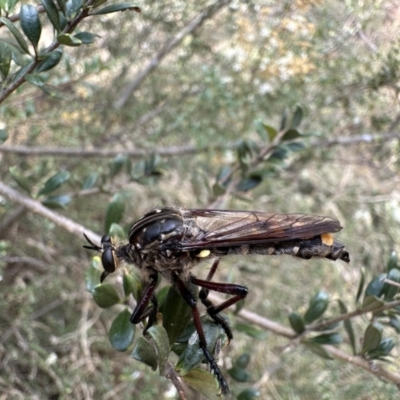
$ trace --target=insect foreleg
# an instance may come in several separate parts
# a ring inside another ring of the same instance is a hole
[[[145,329],[145,331],[154,323],[157,313],[157,301],[154,295],[154,291],[156,287],[158,279],[158,275],[156,271],[150,275],[150,281],[145,289],[141,298],[132,314],[130,318],[130,323],[137,324],[147,317],[149,317],[148,325]],[[147,309],[149,302],[152,302],[153,306]]]

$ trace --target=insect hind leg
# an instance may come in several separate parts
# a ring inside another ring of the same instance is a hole
[[[245,298],[248,294],[248,290],[245,286],[234,284],[215,282],[211,281],[215,273],[219,263],[219,258],[213,264],[206,280],[199,279],[192,275],[190,279],[192,283],[201,287],[199,295],[200,300],[205,306],[209,315],[217,324],[221,325],[230,341],[233,337],[232,332],[227,322],[219,313],[232,305]],[[230,298],[218,305],[215,305],[207,298],[210,290],[232,295],[234,296]]]

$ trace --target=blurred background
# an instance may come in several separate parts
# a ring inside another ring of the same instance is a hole
[[[384,271],[392,251],[400,251],[399,101],[400,53],[400,5],[394,0],[371,1],[309,0],[283,1],[168,1],[134,3],[142,10],[100,15],[85,19],[76,30],[96,34],[94,43],[78,47],[64,46],[58,66],[40,74],[42,84],[25,83],[0,104],[1,131],[8,136],[0,148],[0,181],[100,235],[108,229],[106,218],[112,202],[120,204],[119,224],[125,229],[151,208],[177,204],[189,208],[217,208],[325,215],[338,219],[344,228],[337,236],[351,253],[351,263],[295,259],[288,257],[255,257],[223,259],[215,279],[243,284],[251,288],[244,307],[289,327],[288,316],[292,310],[305,310],[311,297],[321,289],[330,294],[331,303],[326,316],[339,315],[338,297],[353,310],[363,267],[367,281]],[[99,309],[85,285],[85,276],[92,254],[83,248],[83,236],[70,234],[64,228],[4,195],[0,197],[0,316],[1,398],[150,399],[177,398],[170,382],[126,354],[113,350],[106,336],[116,309]],[[320,358],[304,347],[286,348],[288,339],[250,327],[238,318],[231,316],[235,338],[222,354],[225,370],[242,354],[251,354],[248,383],[230,383],[234,395],[254,383],[263,399],[387,399],[397,397],[397,388],[348,363]],[[53,39],[52,27],[45,14],[41,14],[42,32],[39,45],[45,48]],[[365,316],[352,320],[358,347],[368,321]],[[388,369],[399,369],[398,350],[395,346]],[[2,27],[0,38],[9,44],[13,36]],[[207,275],[208,264],[194,271],[202,279]],[[268,150],[266,158],[256,161],[263,148]],[[279,132],[292,130],[288,136],[279,137]],[[393,330],[384,334],[398,340]],[[348,342],[340,346],[351,354]]]

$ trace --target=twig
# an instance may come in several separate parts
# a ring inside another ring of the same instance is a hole
[[[325,350],[333,357],[359,367],[387,381],[395,384],[400,389],[400,374],[386,370],[379,365],[369,361],[359,356],[351,355],[331,345],[322,345]],[[281,336],[287,337],[289,339],[296,339],[298,335],[293,330],[245,309],[241,309],[237,315],[242,318],[258,326]],[[222,298],[210,292],[209,299],[217,303],[223,301]]]
[[[114,107],[118,109],[122,108],[133,94],[139,87],[143,81],[161,62],[174,48],[180,44],[185,37],[193,32],[203,24],[208,19],[213,17],[218,11],[231,2],[231,0],[220,0],[210,6],[195,17],[179,32],[163,46],[163,47],[136,76],[135,78],[128,86],[114,103]]]
[[[52,221],[58,226],[75,235],[82,237],[82,233],[85,232],[93,241],[100,242],[100,236],[83,226],[45,207],[38,201],[30,198],[18,192],[0,181],[0,194],[1,194],[12,201],[21,205],[32,212],[39,214]]]

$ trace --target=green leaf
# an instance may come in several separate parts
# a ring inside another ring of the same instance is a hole
[[[0,72],[3,80],[8,76],[10,68],[12,58],[11,55],[11,51],[9,47],[6,43],[2,42],[0,42]]]
[[[174,343],[182,333],[187,325],[191,317],[192,313],[191,308],[179,293],[172,287],[170,287],[167,294],[166,298],[160,309],[163,315],[163,325],[168,335],[169,341],[170,343]]]
[[[260,394],[259,390],[252,388],[247,388],[240,392],[236,399],[237,400],[252,400],[260,397],[261,394]]]
[[[370,359],[381,359],[387,356],[388,356],[391,351],[395,346],[395,341],[391,338],[386,338],[382,340],[381,340],[379,344],[375,349],[368,351],[366,355]]]
[[[384,283],[383,281],[386,277],[386,273],[382,273],[376,277],[368,284],[366,289],[365,292],[365,297],[369,296],[373,296],[380,297],[382,294]]]
[[[344,326],[346,331],[349,338],[350,343],[352,347],[353,352],[354,356],[357,352],[356,347],[356,341],[354,332],[351,321],[350,319],[346,319],[345,321],[344,319]],[[341,314],[346,314],[348,311],[346,304],[341,300],[339,299],[338,301]]]
[[[372,310],[383,306],[384,305],[384,301],[375,296],[370,295],[370,296],[365,296],[362,304],[361,307],[363,309],[367,308]]]
[[[387,264],[387,272],[388,272],[392,269],[397,268],[399,267],[398,260],[398,256],[396,252],[394,251],[392,251]]]
[[[66,1],[64,0],[56,0],[57,4],[58,4],[59,8],[65,17],[67,14]]]
[[[309,339],[308,338],[308,342],[314,343],[322,345],[331,345],[338,344],[342,342],[342,338],[340,334],[341,333],[335,332],[333,333],[322,334]]]
[[[67,171],[61,171],[54,175],[45,182],[44,186],[39,192],[37,196],[38,197],[49,193],[55,190],[68,181],[70,177],[70,173]]]
[[[30,194],[31,188],[31,182],[25,177],[24,177],[22,172],[19,167],[15,166],[9,168],[9,170],[11,175],[18,185],[28,193]]]
[[[35,86],[39,87],[43,87],[43,86],[45,83],[41,76],[33,74],[26,74],[25,76],[25,80]]]
[[[149,335],[152,339],[157,349],[159,370],[161,375],[164,375],[165,367],[168,359],[170,344],[167,333],[163,326],[159,325],[153,325],[147,330],[146,335]]]
[[[107,0],[95,0],[93,4],[93,9],[98,7],[107,2]]]
[[[268,135],[268,138],[270,142],[275,138],[278,133],[278,131],[274,128],[273,127],[266,124],[263,124],[263,126],[266,131]]]
[[[297,106],[292,119],[290,126],[291,129],[297,129],[301,122],[303,117],[303,111],[301,107],[299,106]]]
[[[203,351],[199,347],[199,340],[197,332],[194,331],[188,342],[189,344],[184,352],[180,356],[175,368],[183,375],[185,375],[198,364],[204,359],[204,355]],[[207,315],[201,318],[203,330],[205,335],[207,345],[207,349],[213,354],[217,340],[225,337],[225,333],[221,327],[213,321],[210,321]]]
[[[226,187],[222,186],[220,183],[216,182],[213,186],[212,188],[213,194],[216,197],[223,195],[226,191]]]
[[[356,303],[358,306],[359,302],[365,283],[365,270],[362,266],[361,271],[361,276],[360,281],[357,292],[356,297]]]
[[[122,169],[127,160],[127,157],[124,155],[118,154],[110,163],[110,173],[111,177],[113,177],[117,175]]]
[[[382,325],[376,322],[372,322],[374,323],[369,324],[364,334],[363,344],[363,348],[361,352],[362,356],[363,355],[367,352],[368,352],[377,348],[382,339],[382,335],[383,329]]]
[[[234,379],[239,382],[248,382],[250,379],[250,375],[246,370],[235,365],[235,366],[231,368],[228,370],[228,374]]]
[[[18,29],[17,28],[8,18],[0,17],[0,22],[2,22],[8,28],[15,38],[23,51],[27,54],[30,54],[28,45],[25,39]]]
[[[97,255],[92,258],[89,268],[85,271],[85,280],[86,288],[89,292],[93,293],[94,289],[98,284],[102,271],[100,271],[104,268],[102,267],[101,258]]]
[[[91,172],[87,178],[86,178],[84,183],[82,189],[85,190],[93,188],[97,181],[99,176],[97,172]]]
[[[110,228],[113,223],[119,223],[122,219],[124,213],[125,207],[125,201],[124,197],[120,192],[114,195],[107,208],[105,219],[105,232],[109,232]]]
[[[46,54],[44,59],[40,62],[36,68],[35,72],[39,73],[50,70],[51,69],[55,67],[60,61],[62,57],[63,53],[61,49],[57,49],[52,52]],[[41,57],[43,57],[43,54],[41,54]]]
[[[141,11],[140,7],[129,2],[123,2],[125,3],[113,4],[112,4],[96,11],[91,13],[90,15],[96,15],[107,14],[122,11],[131,10],[140,13]]]
[[[133,273],[126,272],[123,276],[123,286],[125,297],[128,297],[131,293],[135,299],[138,300],[139,296],[140,291],[141,293],[142,282],[140,278],[139,278],[137,274]]]
[[[4,128],[0,128],[0,144],[4,143],[8,138],[8,134],[6,129]]]
[[[323,315],[327,308],[329,303],[329,296],[325,291],[320,291],[310,300],[309,307],[304,316],[304,323],[308,324],[314,321]]]
[[[75,17],[83,6],[83,1],[81,0],[68,0],[65,5],[66,11],[66,16],[68,20],[75,18]]]
[[[17,4],[18,0],[4,0],[3,5],[1,8],[9,15],[13,12],[16,4]],[[0,3],[1,5],[1,1]]]
[[[385,283],[383,287],[382,292],[384,296],[385,301],[391,301],[399,291],[399,286],[396,286],[390,283]],[[390,269],[387,275],[387,279],[399,284],[400,282],[400,271],[396,268],[392,268],[394,269]]]
[[[264,142],[268,142],[269,139],[268,138],[267,131],[264,126],[263,122],[259,120],[253,122],[254,125],[257,133],[260,137],[263,143]]]
[[[151,367],[152,370],[155,371],[158,365],[158,361],[157,352],[154,345],[142,337],[139,337],[135,347],[131,355],[135,359]]]
[[[109,333],[109,337],[111,344],[116,350],[121,352],[126,351],[128,347],[132,344],[134,336],[135,330],[135,325],[130,322],[130,317],[131,313],[126,309],[125,309],[115,318],[111,326]]]
[[[94,300],[99,307],[103,308],[107,308],[111,307],[116,304],[120,303],[120,299],[116,290],[110,283],[106,282],[98,285],[94,288],[93,292],[93,296]]]
[[[283,136],[281,139],[282,143],[284,141],[289,141],[294,140],[300,137],[301,137],[301,135],[297,130],[293,129],[289,129]]]
[[[305,324],[303,319],[301,315],[297,312],[291,312],[289,315],[289,321],[291,326],[296,333],[301,333],[303,332],[305,328]]]
[[[211,373],[201,369],[192,369],[183,376],[181,378],[183,381],[195,389],[195,391],[200,393],[210,400],[221,400],[221,396],[219,392],[219,386],[215,376],[211,374]]]
[[[391,316],[389,321],[389,325],[395,329],[398,334],[400,333],[400,321],[398,317],[396,316]]]
[[[99,35],[94,34],[89,32],[81,32],[74,35],[74,37],[78,39],[84,44],[90,44],[94,43],[94,42]]]
[[[67,195],[61,195],[57,196],[51,196],[46,198],[41,201],[42,204],[47,207],[53,209],[66,209],[67,205],[72,201],[71,196]]]
[[[243,192],[251,190],[258,186],[262,181],[263,180],[261,176],[251,176],[244,178],[238,183],[237,188],[238,191],[243,191]]]
[[[236,359],[235,364],[237,367],[242,368],[247,368],[250,362],[251,358],[251,357],[249,353],[243,353]]]
[[[56,31],[60,33],[60,22],[59,13],[53,1],[51,0],[41,0],[43,6],[50,21],[53,25]]]
[[[282,114],[280,128],[279,130],[282,131],[286,129],[287,129],[288,110],[286,109],[285,109]]]
[[[116,237],[120,239],[126,238],[125,237],[126,235],[124,230],[120,225],[116,223],[112,223],[108,233],[111,237]]]
[[[239,331],[244,333],[250,337],[257,339],[264,339],[267,337],[267,333],[265,330],[257,328],[257,327],[248,323],[242,322],[236,322],[235,326],[235,330]]]
[[[20,21],[21,27],[23,31],[28,38],[36,49],[41,35],[41,25],[38,13],[36,7],[31,5],[23,4],[20,11]]]
[[[82,41],[74,36],[68,33],[62,33],[57,36],[57,39],[59,43],[67,46],[76,47],[82,45]]]
[[[328,351],[324,349],[324,347],[319,344],[314,343],[310,342],[304,341],[304,345],[313,352],[318,355],[322,358],[331,360],[333,358]]]

